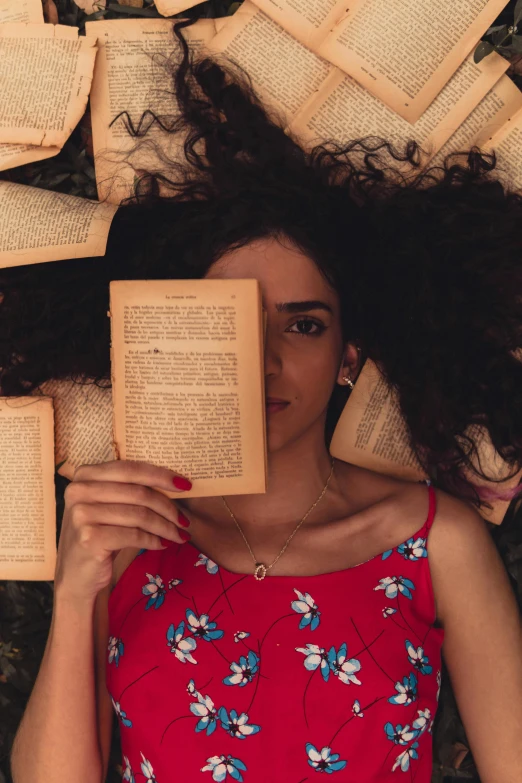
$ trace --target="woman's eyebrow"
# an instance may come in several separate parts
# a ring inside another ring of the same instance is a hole
[[[275,304],[276,310],[279,312],[292,313],[320,309],[325,310],[333,316],[334,314],[333,309],[327,304],[319,300],[306,300],[304,301],[284,302]]]

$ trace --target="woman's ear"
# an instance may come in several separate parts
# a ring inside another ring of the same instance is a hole
[[[361,368],[361,351],[360,347],[353,343],[346,343],[346,344],[339,370],[337,380],[338,384],[345,386],[349,384],[345,378],[349,378],[354,384]]]

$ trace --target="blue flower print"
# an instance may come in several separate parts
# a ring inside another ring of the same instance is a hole
[[[212,771],[212,777],[214,781],[222,781],[226,779],[227,773],[233,780],[244,781],[239,769],[245,771],[247,768],[242,761],[229,755],[226,757],[221,755],[212,757],[207,759],[207,765],[201,768],[201,771]]]
[[[253,651],[249,651],[248,656],[240,656],[239,663],[233,662],[230,664],[230,668],[233,673],[222,680],[225,685],[238,685],[242,687],[251,682],[258,669],[259,658]]]
[[[212,574],[216,574],[219,569],[218,565],[213,561],[202,553],[200,553],[197,562],[193,565],[196,567],[201,565],[205,565],[208,573]]]
[[[140,764],[143,775],[148,783],[156,783],[157,780],[151,764],[145,757],[140,750],[140,754],[143,760]]]
[[[126,716],[126,712],[122,710],[119,702],[115,702],[113,698],[111,697],[112,704],[117,715],[120,719],[123,725],[127,727],[132,727],[132,722]]]
[[[200,718],[195,728],[195,732],[206,731],[207,736],[210,736],[216,728],[217,724],[217,713],[212,700],[208,695],[204,697],[197,691],[197,695],[198,703],[194,703],[190,704],[190,709],[192,713]]]
[[[397,547],[397,551],[407,560],[417,560],[423,557],[427,557],[427,551],[425,547],[426,539],[421,537],[415,539],[411,536],[406,542],[401,544]]]
[[[321,751],[318,751],[312,743],[306,743],[306,751],[308,755],[308,762],[316,771],[330,773],[344,769],[347,763],[345,760],[339,761],[339,754],[331,754],[331,748],[327,747],[323,747]]]
[[[396,744],[405,745],[417,737],[419,732],[415,730],[411,730],[409,724],[403,727],[400,723],[394,728],[391,722],[387,722],[384,727],[384,730],[388,739]]]
[[[321,613],[309,593],[302,594],[299,590],[295,589],[294,590],[299,599],[299,600],[291,602],[291,608],[296,612],[304,615],[299,624],[299,630],[309,626],[312,631],[316,629],[320,622],[319,617]]]
[[[242,631],[238,631],[234,633],[234,642],[238,642],[246,638],[251,635],[250,634],[249,632]]]
[[[346,660],[347,652],[347,644],[343,643],[340,647],[337,654],[334,646],[331,647],[328,656],[328,660],[330,668],[334,675],[338,677],[345,684],[355,683],[361,685],[360,680],[355,676],[354,672],[359,671],[361,667],[360,661],[356,659],[350,659]]]
[[[408,657],[411,664],[424,675],[432,673],[432,666],[427,664],[429,658],[424,655],[424,651],[422,647],[415,648],[409,640],[405,640],[406,649],[408,653]]]
[[[119,660],[120,656],[124,654],[124,644],[121,638],[118,637],[110,636],[108,646],[109,655],[108,659],[109,665],[114,660],[118,668],[119,665]]]
[[[393,548],[389,550],[388,550],[382,554],[382,561],[386,560],[393,552]]]
[[[424,710],[417,710],[419,717],[414,720],[412,724],[412,727],[417,730],[417,736],[422,735],[427,728],[429,733],[434,720],[432,717],[431,712],[428,707]]]
[[[320,665],[321,669],[321,673],[325,682],[328,681],[330,670],[330,666],[327,654],[325,649],[313,644],[308,643],[305,648],[294,648],[307,656],[304,661],[304,665],[306,669],[311,671],[316,669]]]
[[[230,719],[227,711],[224,707],[220,707],[218,714],[223,729],[229,733],[233,737],[243,739],[259,732],[262,727],[254,724],[248,725],[248,715],[243,712],[240,716],[233,708],[230,712]]]
[[[191,651],[195,649],[197,645],[196,640],[192,638],[183,638],[183,635],[185,624],[183,620],[175,630],[173,624],[170,625],[167,631],[167,642],[171,649],[171,650],[182,663],[186,663],[188,661],[194,664],[198,662],[191,656]]]
[[[379,580],[380,584],[372,589],[375,591],[383,589],[387,598],[394,598],[398,595],[398,590],[408,598],[412,599],[411,589],[416,589],[412,581],[401,576],[398,577],[394,576],[392,577],[386,577]]]
[[[388,701],[393,704],[408,705],[417,699],[417,680],[413,671],[410,675],[403,678],[403,683],[396,682],[395,687],[398,693],[398,694],[388,698]]]
[[[356,698],[352,707],[352,711],[354,715],[354,716],[363,718],[362,717],[364,716],[364,712],[361,709],[361,707],[359,702]]]
[[[391,607],[387,607],[382,610],[382,614],[384,618],[385,619],[398,611],[397,609]]]
[[[123,759],[125,764],[125,768],[124,773],[122,777],[122,781],[129,781],[129,783],[135,783],[135,779],[132,770],[128,757],[123,754]]]
[[[142,587],[142,594],[150,597],[145,607],[146,611],[153,606],[156,609],[160,608],[165,599],[165,589],[161,578],[158,574],[154,578],[151,573],[145,573],[150,583]]]
[[[211,641],[217,639],[222,638],[224,634],[224,630],[213,630],[217,627],[217,622],[208,622],[209,618],[209,614],[203,614],[198,618],[191,609],[186,609],[186,616],[188,623],[187,630],[194,634],[195,637],[202,638],[207,641]]]
[[[409,748],[405,750],[397,757],[392,769],[393,772],[400,765],[402,771],[405,772],[409,770],[409,765],[410,757],[415,759],[419,757],[418,756],[416,749],[418,746],[418,742],[414,742]]]

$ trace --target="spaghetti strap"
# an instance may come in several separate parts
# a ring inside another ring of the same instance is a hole
[[[429,497],[429,506],[428,517],[426,521],[426,528],[427,526],[426,537],[428,534],[430,529],[433,522],[436,510],[436,494],[430,480],[425,480],[428,487]]]

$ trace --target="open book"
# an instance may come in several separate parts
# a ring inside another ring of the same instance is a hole
[[[316,0],[312,3],[306,0],[253,0],[257,6],[305,46],[352,77],[407,121],[416,122],[464,60],[506,5],[505,0],[403,0],[399,3],[388,0],[354,0],[348,5],[345,0]]]
[[[0,181],[0,268],[68,259],[104,255],[111,223],[118,206],[6,181]]]
[[[411,447],[406,428],[394,391],[389,387],[375,363],[367,359],[362,369],[335,428],[330,445],[330,454],[339,459],[381,473],[407,480],[417,481],[429,478]],[[511,470],[494,449],[486,432],[475,425],[466,434],[473,439],[477,446],[482,472],[496,479],[501,479],[509,475]],[[517,486],[522,479],[522,471],[507,481],[500,483],[486,481],[472,471],[465,469],[464,473],[467,479],[478,486],[490,488],[494,491],[501,492]],[[480,513],[489,522],[500,525],[509,505],[509,501],[491,500],[492,509],[481,506]]]
[[[136,129],[145,110],[154,111],[168,127],[177,115],[171,77],[165,66],[170,57],[180,55],[181,47],[173,32],[174,21],[169,19],[126,19],[118,20],[86,22],[86,32],[97,40],[99,46],[91,94],[91,110],[96,180],[99,199],[118,204],[125,198],[131,196],[134,179],[141,170],[165,172],[165,167],[153,145],[157,144],[161,153],[176,161],[183,153],[183,138],[178,134],[170,134],[155,123],[151,125],[152,117],[146,117],[144,129],[150,127],[144,139],[133,138],[126,129],[123,115],[111,125],[120,112],[127,112]],[[201,50],[214,36],[216,31],[214,19],[200,19],[194,24],[182,30],[190,48]]]
[[[111,355],[111,374],[114,411],[114,447],[118,459],[144,460],[167,467],[189,477],[194,486],[185,495],[195,497],[267,492],[266,417],[264,391],[264,327],[260,284],[257,279],[169,280],[110,281]]]
[[[26,0],[19,8],[11,4],[3,9],[0,4],[0,56],[2,83],[0,94],[0,170],[47,158],[58,154],[85,111],[91,84],[96,53],[96,42],[93,38],[78,35],[78,27],[27,22],[36,16],[34,6]],[[17,22],[5,21],[10,18],[21,19]]]

